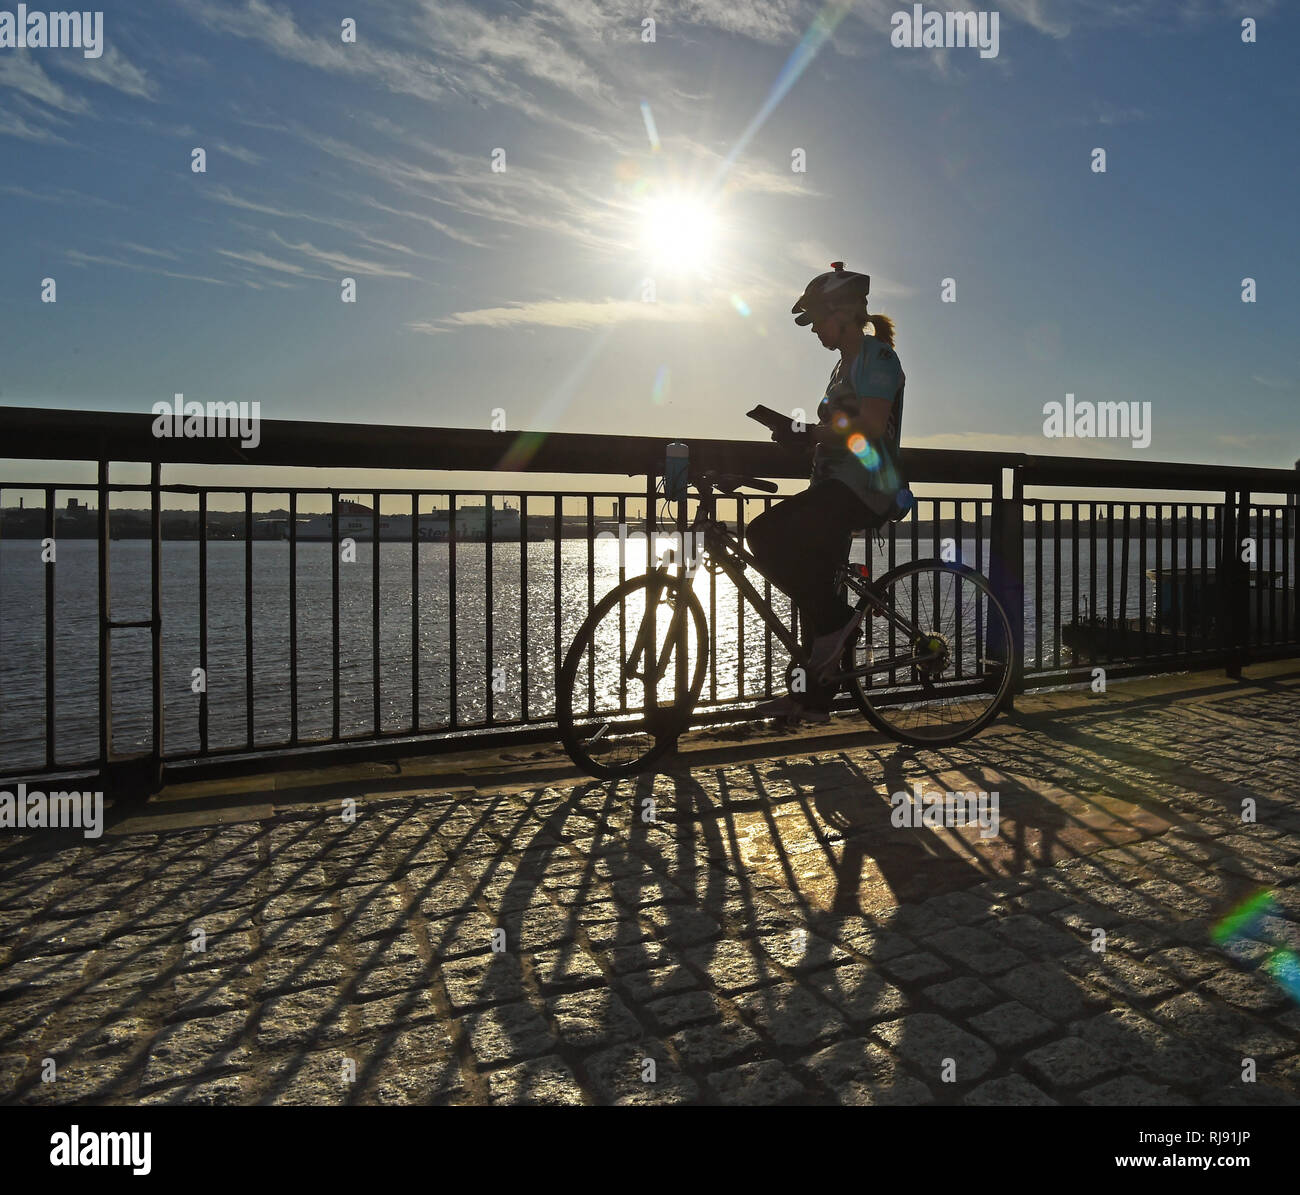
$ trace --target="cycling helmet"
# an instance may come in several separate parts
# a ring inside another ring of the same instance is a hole
[[[798,300],[791,310],[796,316],[796,324],[802,326],[810,324],[821,313],[838,308],[864,307],[870,286],[870,276],[845,270],[843,262],[831,262],[831,272],[821,274],[811,280]]]

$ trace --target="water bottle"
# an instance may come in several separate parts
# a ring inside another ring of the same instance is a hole
[[[689,449],[687,444],[680,442],[669,442],[666,447],[664,482],[665,497],[671,501],[680,501],[687,497],[687,488],[689,457]]]

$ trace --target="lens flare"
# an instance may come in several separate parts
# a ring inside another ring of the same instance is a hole
[[[661,145],[651,107],[647,101],[642,101],[640,107],[648,138],[653,152],[660,151]]]
[[[1276,915],[1277,907],[1272,892],[1265,890],[1253,895],[1222,919],[1212,930],[1211,938],[1216,945],[1225,946],[1235,941],[1247,939],[1257,939],[1256,935],[1266,918]]]
[[[1273,892],[1264,890],[1254,894],[1223,918],[1211,931],[1212,941],[1242,962],[1241,953],[1233,948],[1241,944],[1264,944],[1272,947],[1259,964],[1293,1001],[1300,1003],[1300,955],[1286,943],[1279,942],[1264,923],[1278,916],[1278,906]]]
[[[670,381],[670,371],[667,364],[661,364],[657,369],[652,388],[652,401],[654,405],[662,405],[665,400]]]

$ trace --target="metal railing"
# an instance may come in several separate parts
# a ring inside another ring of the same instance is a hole
[[[554,677],[576,628],[600,595],[653,557],[655,535],[687,529],[695,501],[668,509],[656,490],[665,441],[651,437],[524,433],[264,421],[256,450],[226,439],[156,439],[150,416],[0,408],[0,449],[7,458],[95,462],[95,484],[0,478],[0,776],[28,779],[80,771],[123,790],[156,787],[164,766],[191,775],[340,758],[554,739]],[[1291,471],[904,449],[904,468],[912,484],[980,485],[988,495],[921,497],[909,521],[887,526],[883,547],[858,539],[854,551],[875,573],[923,555],[960,560],[989,575],[1011,618],[1016,660],[1015,691],[1088,679],[1099,666],[1116,675],[1222,665],[1234,676],[1250,660],[1300,654],[1295,595],[1297,473]],[[641,476],[645,486],[594,491],[185,485],[163,481],[163,466],[188,464],[365,469],[476,470]],[[695,581],[711,617],[710,670],[695,723],[725,721],[782,683],[771,634],[728,584],[702,570]],[[777,478],[807,476],[784,451],[768,443],[690,440],[691,466]],[[1105,495],[1123,489],[1224,494],[1220,503],[1118,501]],[[718,512],[739,530],[777,499],[756,495],[720,500]],[[147,462],[151,480],[130,484],[110,479],[114,462]],[[1086,487],[1087,500],[1025,496],[1046,487]],[[42,505],[8,510],[5,494],[40,494]],[[644,553],[620,554],[620,531],[644,537]],[[193,516],[167,517],[168,501],[190,502]],[[798,613],[778,594],[775,606],[797,631]],[[1260,493],[1289,495],[1286,505],[1251,501]],[[123,501],[148,501],[144,514],[122,510]]]

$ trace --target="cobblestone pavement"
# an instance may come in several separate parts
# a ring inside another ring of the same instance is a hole
[[[183,828],[146,830],[128,821],[98,841],[39,833],[0,839],[0,1101],[24,1104],[420,1103],[1295,1104],[1300,1093],[1300,994],[1260,965],[1276,943],[1300,948],[1300,672],[1274,666],[1238,683],[1212,673],[1112,684],[1106,696],[1072,693],[1022,699],[1016,714],[961,748],[911,752],[837,721],[838,736],[802,742],[805,753],[766,758],[750,743],[682,756],[673,773],[603,785],[551,765],[548,782],[413,787],[409,772],[391,766],[360,785],[356,822],[345,822],[336,790],[290,801],[280,790]],[[926,791],[998,791],[999,829],[891,826],[889,795],[919,782]],[[1229,911],[1263,888],[1275,894],[1273,910],[1235,944],[1213,945],[1210,931]]]

